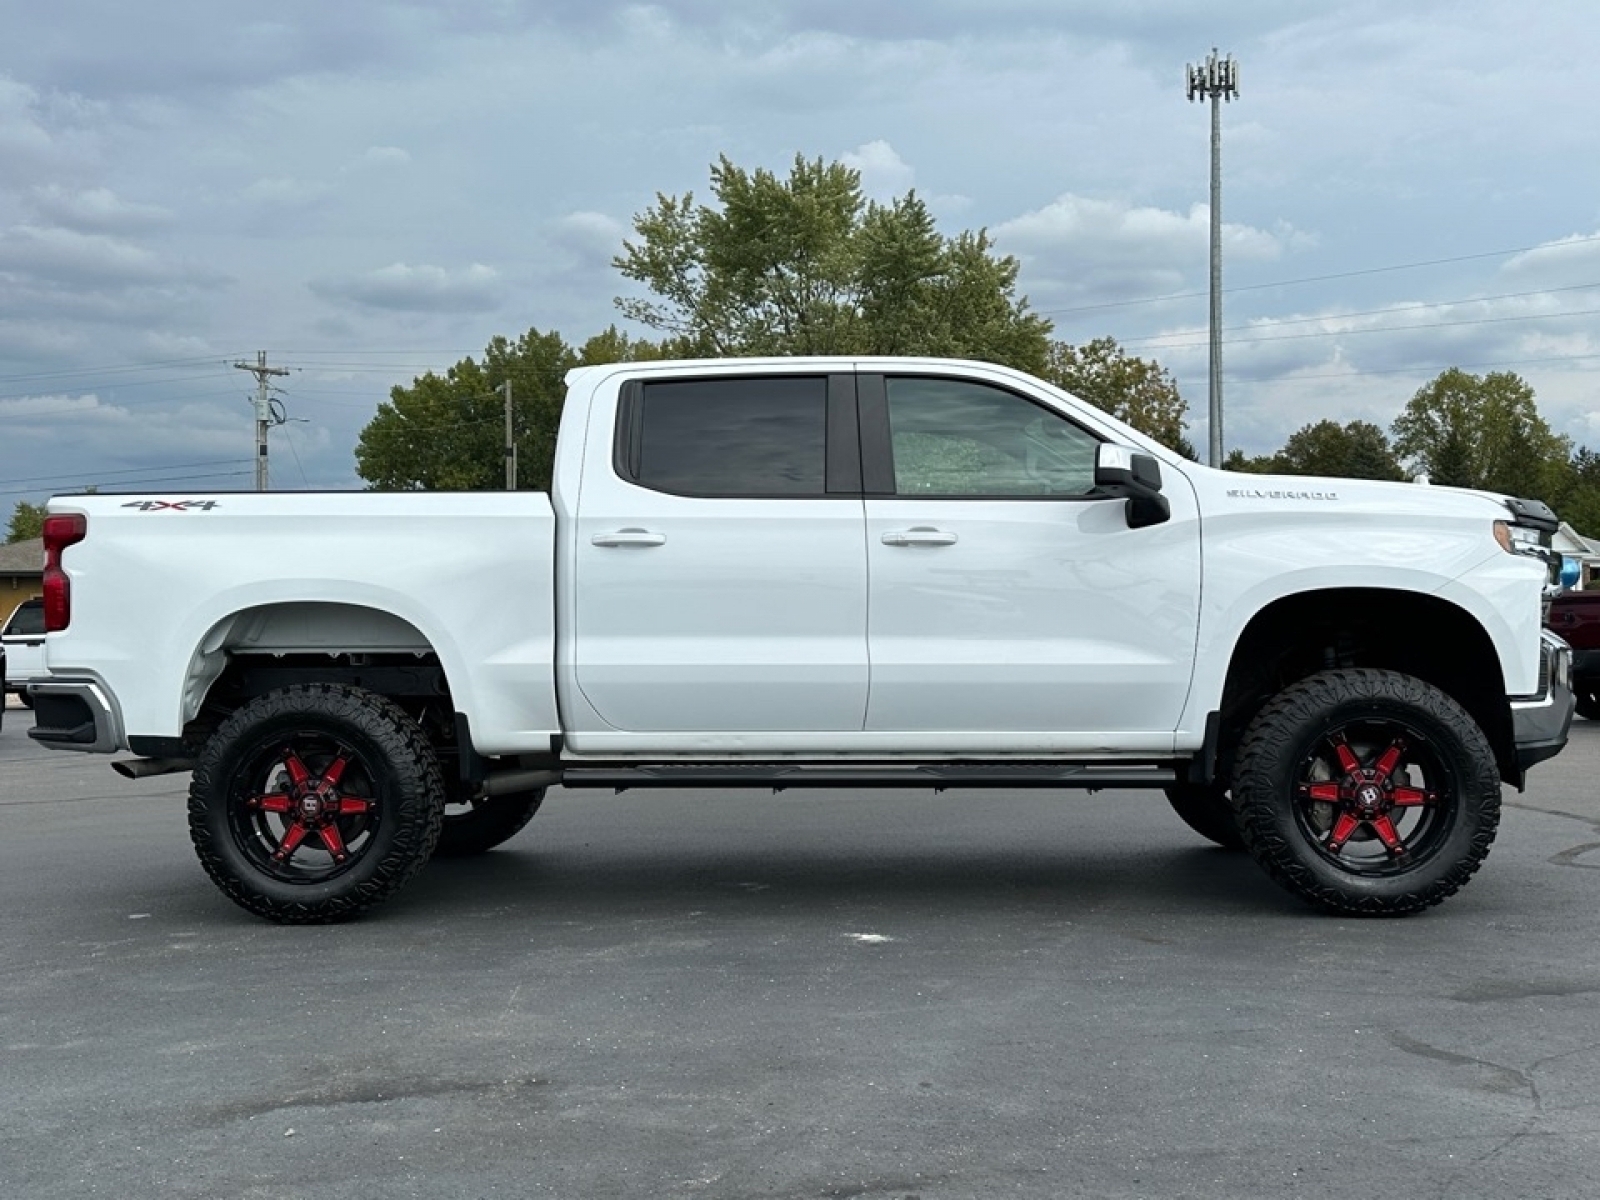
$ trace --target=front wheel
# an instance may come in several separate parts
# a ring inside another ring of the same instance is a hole
[[[228,897],[249,911],[281,923],[316,923],[346,919],[392,895],[427,862],[439,837],[445,791],[437,759],[419,726],[387,698],[348,686],[317,684],[286,687],[251,700],[223,722],[205,744],[194,771],[189,803],[190,834],[204,869]]]
[[[1485,859],[1498,828],[1501,793],[1496,757],[1477,723],[1451,698],[1426,682],[1388,670],[1352,669],[1325,672],[1294,683],[1266,705],[1247,729],[1238,751],[1232,796],[1245,846],[1277,883],[1324,910],[1353,915],[1403,915],[1435,905],[1462,887]]]

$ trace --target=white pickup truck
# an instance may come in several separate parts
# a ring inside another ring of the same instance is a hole
[[[1280,884],[1322,908],[1345,913],[1413,913],[1452,895],[1479,867],[1497,831],[1502,787],[1564,746],[1573,709],[1568,648],[1540,626],[1560,561],[1547,550],[1557,520],[1538,502],[1407,484],[1247,476],[1201,468],[1049,384],[990,364],[926,359],[774,359],[606,365],[571,372],[550,493],[87,495],[52,499],[44,529],[48,676],[33,683],[37,741],[53,747],[140,756],[114,764],[127,776],[192,770],[189,827],[205,871],[240,906],[284,923],[343,919],[391,895],[434,854],[483,852],[520,830],[550,787],[1018,787],[1159,789],[1198,834],[1249,851]]]

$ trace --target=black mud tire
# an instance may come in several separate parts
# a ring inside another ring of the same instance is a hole
[[[1244,848],[1235,813],[1228,796],[1226,785],[1183,782],[1167,786],[1165,793],[1173,810],[1191,830],[1224,849],[1238,851]]]
[[[1592,689],[1577,690],[1576,699],[1576,711],[1579,716],[1591,721],[1600,720],[1600,695]]]
[[[437,759],[421,728],[394,703],[374,693],[342,685],[308,684],[279,689],[250,701],[225,720],[207,741],[197,761],[190,792],[189,821],[192,841],[206,873],[231,900],[253,913],[286,925],[344,921],[392,896],[428,862],[439,835],[446,794]]]
[[[34,700],[31,689],[25,687],[17,693],[20,701],[25,708],[32,709],[34,706]]]
[[[1246,730],[1237,754],[1232,797],[1246,849],[1276,882],[1315,906],[1343,915],[1397,916],[1418,912],[1449,898],[1471,878],[1489,852],[1500,820],[1501,786],[1495,756],[1484,734],[1467,712],[1442,691],[1411,676],[1375,668],[1328,671],[1297,682],[1268,702]]]
[[[523,829],[537,812],[545,797],[545,789],[538,788],[527,791],[491,797],[458,800],[453,795],[451,805],[446,809],[439,839],[433,855],[440,858],[467,857],[484,853],[504,843]]]

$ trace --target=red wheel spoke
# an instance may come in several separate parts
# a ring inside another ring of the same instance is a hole
[[[1392,795],[1392,805],[1397,806],[1421,806],[1436,803],[1437,795],[1423,790],[1407,787],[1396,787]]]
[[[1314,801],[1336,803],[1340,800],[1340,789],[1338,784],[1333,782],[1325,782],[1307,785],[1305,790],[1308,798]]]
[[[267,794],[248,798],[245,804],[252,810],[282,814],[292,811],[293,805],[289,795],[282,793]]]
[[[1374,818],[1370,823],[1374,833],[1391,854],[1397,855],[1405,853],[1405,847],[1390,817],[1385,814]]]
[[[1403,739],[1396,739],[1394,743],[1381,755],[1374,767],[1374,781],[1380,784],[1386,783],[1400,763],[1405,746]]]
[[[294,852],[302,843],[310,830],[304,823],[297,820],[287,828],[277,850],[272,857],[278,862],[287,862]]]
[[[310,773],[298,756],[290,749],[286,748],[284,752],[283,765],[290,777],[292,783],[297,786],[302,785],[310,779]]]
[[[1349,745],[1342,736],[1332,743],[1341,770],[1347,775],[1353,774],[1361,769],[1361,762]]]
[[[343,862],[347,856],[344,840],[336,823],[328,822],[318,828],[317,832],[323,844],[336,862]]]
[[[1334,824],[1326,844],[1327,849],[1336,853],[1341,850],[1352,835],[1359,829],[1361,822],[1355,817],[1348,813],[1340,813]]]
[[[330,787],[336,787],[350,762],[348,755],[341,754],[324,770],[322,778],[324,783]]]

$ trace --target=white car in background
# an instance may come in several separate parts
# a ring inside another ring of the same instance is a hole
[[[25,706],[31,707],[33,702],[28,684],[31,679],[45,674],[45,624],[42,598],[33,598],[18,605],[0,629],[0,641],[4,647],[4,692],[18,694]]]

